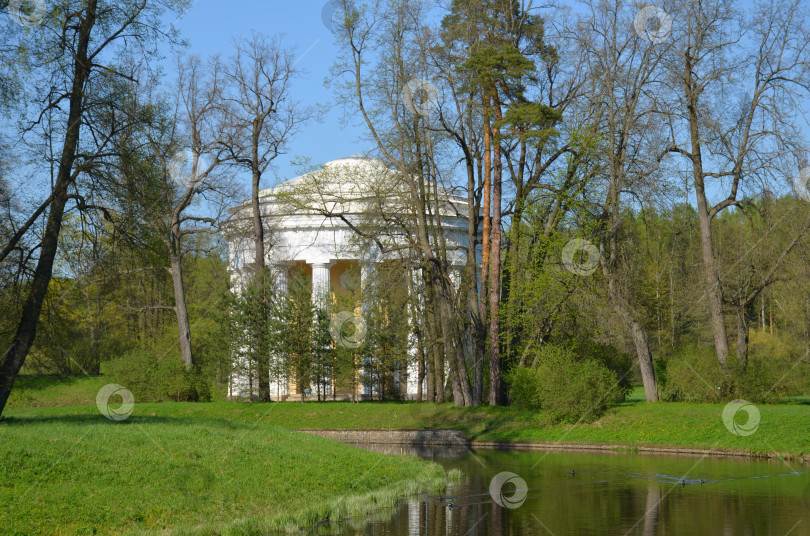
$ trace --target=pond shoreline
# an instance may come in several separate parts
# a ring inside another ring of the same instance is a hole
[[[461,431],[449,429],[440,430],[434,429],[297,429],[296,431],[331,439],[350,444],[401,445],[411,447],[463,447],[473,450],[525,451],[556,451],[563,452],[594,451],[608,453],[632,453],[652,455],[664,455],[723,458],[746,458],[750,459],[795,461],[804,465],[810,465],[810,455],[772,452],[765,453],[739,449],[665,445],[639,445],[615,443],[561,442],[546,442],[511,440],[483,440],[469,439]]]

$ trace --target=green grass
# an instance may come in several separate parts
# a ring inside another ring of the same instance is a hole
[[[596,422],[574,425],[552,423],[544,412],[518,410],[513,408],[455,408],[448,404],[390,403],[303,403],[260,404],[221,402],[205,404],[182,403],[136,404],[135,414],[180,419],[212,418],[232,422],[254,423],[257,419],[283,428],[430,429],[450,428],[460,430],[473,440],[510,440],[552,442],[616,444],[635,448],[639,446],[670,446],[731,449],[770,454],[810,455],[810,399],[798,397],[781,404],[757,404],[761,417],[759,429],[751,436],[737,436],[727,430],[722,420],[723,404],[671,403],[645,404],[642,390],[636,388],[625,403],[608,410],[607,414]],[[11,397],[17,408],[6,412],[7,416],[68,416],[97,414],[94,387],[105,382],[99,378],[76,379],[76,392],[91,392],[83,407],[20,408],[16,391]],[[49,400],[63,399],[43,389],[36,400],[38,406]],[[84,381],[86,386],[78,387]]]
[[[7,534],[263,534],[275,529],[299,530],[321,521],[360,517],[366,511],[392,505],[404,495],[423,489],[443,487],[447,478],[440,466],[412,458],[381,455],[273,425],[263,415],[242,411],[242,419],[221,418],[223,406],[202,404],[195,406],[191,419],[186,404],[142,404],[129,419],[118,423],[106,419],[93,407],[9,411],[9,418],[0,424],[0,532]]]
[[[110,378],[102,375],[92,376],[34,376],[22,375],[17,378],[6,408],[17,408],[67,406],[95,404],[96,395],[103,386],[111,382]]]
[[[255,534],[278,528],[294,529],[327,518],[357,517],[372,505],[386,504],[419,487],[441,485],[445,477],[439,467],[413,459],[386,457],[289,430],[300,428],[341,429],[458,429],[474,440],[495,440],[609,444],[633,452],[641,446],[670,446],[732,449],[758,453],[810,457],[810,399],[799,397],[781,404],[758,405],[762,420],[753,436],[737,436],[727,431],[721,417],[724,404],[666,403],[646,404],[638,390],[596,422],[573,425],[552,423],[545,413],[507,408],[455,408],[448,404],[388,403],[141,403],[136,400],[133,416],[119,424],[103,418],[95,405],[95,394],[108,380],[97,378],[23,380],[24,390],[15,390],[0,426],[0,479],[0,523],[4,534],[64,533],[71,534],[175,533],[184,534]]]

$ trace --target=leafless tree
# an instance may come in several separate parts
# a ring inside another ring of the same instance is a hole
[[[291,83],[300,75],[292,52],[283,46],[279,38],[269,39],[258,32],[248,38],[235,40],[236,52],[224,65],[222,110],[225,129],[221,144],[224,150],[223,155],[237,170],[247,171],[251,178],[251,204],[253,231],[255,276],[265,279],[266,257],[265,230],[261,215],[260,194],[262,178],[275,159],[285,151],[288,143],[299,127],[313,115],[312,108],[300,105],[294,98]],[[259,370],[259,397],[269,401],[269,374],[267,370]],[[269,355],[269,349],[260,348],[259,355]],[[264,362],[260,362],[260,367],[264,368]]]
[[[177,67],[178,76],[175,92],[175,113],[168,128],[156,133],[150,129],[149,140],[152,152],[158,159],[169,198],[167,220],[158,218],[156,222],[168,248],[175,301],[174,308],[177,320],[181,358],[188,369],[194,365],[189,318],[186,301],[182,264],[184,249],[182,243],[184,237],[200,232],[216,233],[229,202],[233,202],[238,191],[229,176],[222,173],[224,148],[222,144],[223,128],[219,107],[221,102],[221,65],[216,61],[211,61],[206,65],[198,57],[178,58]],[[166,138],[158,137],[162,133]]]
[[[427,79],[424,49],[416,45],[423,35],[419,30],[424,20],[422,10],[426,8],[417,3],[405,2],[387,8],[376,5],[355,6],[352,2],[341,2],[343,17],[337,35],[343,54],[335,66],[335,78],[340,81],[340,96],[361,115],[382,159],[396,171],[403,190],[407,194],[413,221],[416,254],[425,288],[428,325],[426,330],[438,332],[449,366],[449,376],[456,406],[473,405],[473,397],[468,364],[472,362],[471,348],[464,344],[463,332],[456,307],[456,291],[450,277],[446,241],[442,231],[442,218],[440,185],[443,181],[436,136],[430,127],[429,99],[414,103],[407,90],[413,82]],[[366,72],[366,67],[373,58],[376,64]]]
[[[691,174],[697,204],[706,290],[717,358],[724,367],[730,350],[723,307],[724,289],[712,235],[712,220],[725,209],[744,206],[747,197],[772,186],[783,155],[793,154],[798,162],[804,149],[803,137],[795,121],[800,104],[810,90],[810,35],[806,20],[808,7],[800,0],[768,0],[746,8],[721,0],[687,0],[673,5],[673,47],[668,59],[671,137],[669,151],[684,158]]]

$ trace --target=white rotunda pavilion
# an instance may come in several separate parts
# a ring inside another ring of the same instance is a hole
[[[272,268],[278,288],[286,292],[288,279],[295,273],[311,280],[313,298],[328,308],[338,294],[351,287],[355,272],[360,274],[360,289],[376,266],[388,260],[400,259],[409,242],[408,234],[414,232],[408,191],[398,171],[387,166],[380,160],[356,155],[328,162],[321,169],[302,175],[260,192],[260,204],[265,237],[265,253],[267,265]],[[458,273],[466,263],[468,240],[468,205],[466,196],[457,195],[451,189],[433,184],[433,194],[441,206],[440,219],[452,276],[458,281]],[[229,268],[234,289],[242,289],[250,276],[254,257],[251,204],[249,200],[230,210],[231,215],[224,229],[229,246]],[[300,400],[303,394],[297,392],[295,382],[275,382],[270,386],[275,400]],[[399,377],[398,390],[402,398],[412,397],[417,391],[417,375],[414,367],[410,366],[405,378]],[[245,398],[251,393],[248,378],[235,375],[230,383],[229,397]],[[362,399],[371,395],[367,388],[358,388],[355,393],[335,392],[340,399]],[[480,261],[480,239],[476,258]]]

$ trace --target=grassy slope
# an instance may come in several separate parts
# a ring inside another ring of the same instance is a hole
[[[0,527],[3,534],[133,534],[148,533],[211,534],[260,534],[277,527],[308,526],[329,515],[332,519],[358,515],[365,510],[385,504],[419,488],[441,486],[446,479],[440,466],[409,458],[385,456],[271,425],[260,416],[235,420],[221,419],[204,411],[219,409],[214,405],[198,405],[193,419],[166,417],[185,405],[154,405],[161,415],[150,416],[147,404],[127,420],[119,423],[107,420],[87,406],[71,410],[29,410],[39,416],[12,417],[0,425]]]
[[[98,376],[79,376],[71,377],[49,376],[18,376],[6,406],[8,409],[19,408],[53,406],[68,406],[94,404],[97,392],[105,385],[110,383],[110,379],[100,375]]]
[[[233,403],[192,404],[188,403],[136,404],[135,414],[174,417],[210,417],[236,421],[253,422],[262,415],[262,421],[287,428],[361,428],[375,429],[398,428],[452,428],[461,430],[472,439],[625,444],[629,446],[656,445],[742,449],[762,453],[810,454],[810,400],[804,399],[788,404],[758,406],[761,414],[760,426],[754,434],[746,437],[734,435],[727,430],[722,420],[723,404],[666,403],[645,405],[642,395],[637,390],[626,403],[611,409],[598,422],[578,425],[551,424],[542,412],[521,411],[510,408],[455,408],[450,405],[403,403],[368,404],[336,403],[237,404]],[[80,408],[44,408],[7,411],[7,415],[67,415],[98,413],[94,405]],[[42,390],[38,402],[45,403],[50,398],[46,390]],[[98,381],[93,378],[78,381]]]

